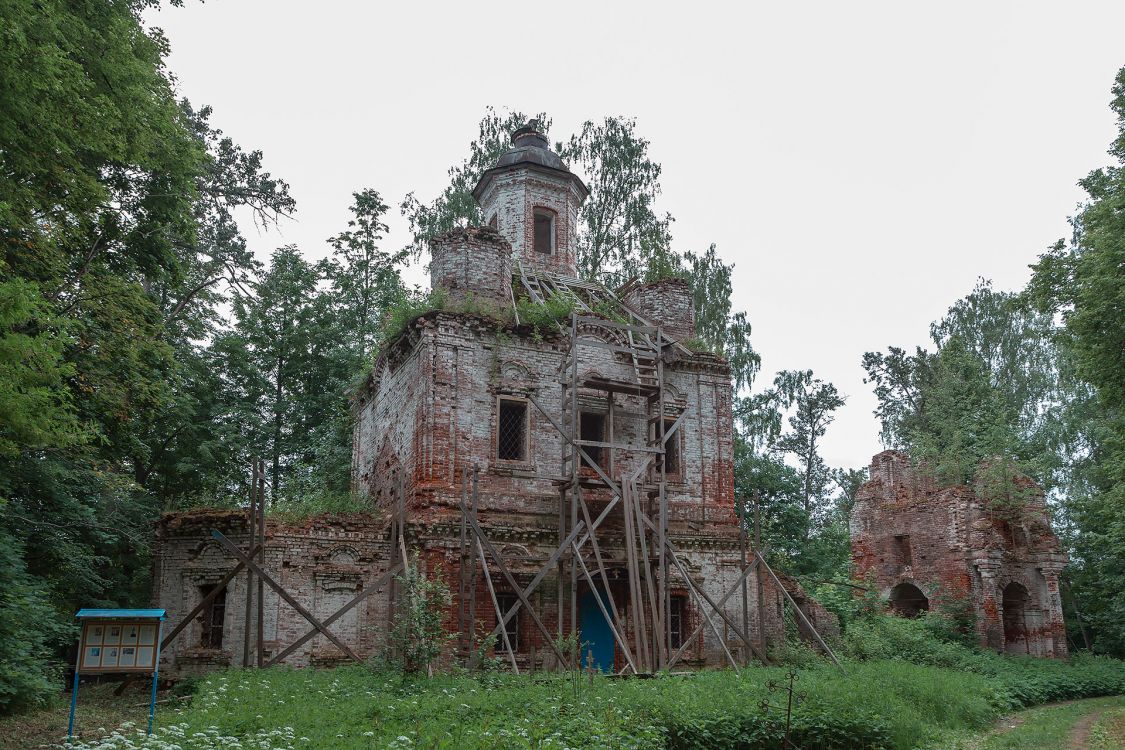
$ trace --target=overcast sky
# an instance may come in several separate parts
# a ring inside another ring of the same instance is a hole
[[[984,276],[1004,290],[1022,287],[1038,254],[1069,230],[1066,222],[1083,196],[1075,181],[1110,159],[1105,152],[1115,132],[1109,93],[1115,73],[1125,62],[1125,2],[826,2],[721,3],[522,2],[376,3],[189,0],[187,6],[147,14],[172,43],[169,64],[184,97],[214,106],[213,123],[245,147],[263,149],[267,168],[289,182],[298,205],[296,219],[265,235],[245,226],[252,248],[264,259],[275,246],[296,242],[309,258],[327,254],[325,239],[345,227],[352,191],[374,187],[394,207],[411,189],[428,201],[447,183],[446,169],[464,158],[486,106],[552,115],[552,140],[563,140],[586,120],[612,115],[633,116],[663,170],[661,208],[675,215],[674,244],[681,251],[716,244],[723,259],[736,263],[734,302],[753,322],[753,343],[763,360],[763,383],[779,369],[810,368],[849,396],[823,446],[829,465],[863,467],[880,448],[870,389],[859,362],[864,351],[928,343],[928,325]],[[396,209],[389,218],[391,246],[406,242],[406,226]]]

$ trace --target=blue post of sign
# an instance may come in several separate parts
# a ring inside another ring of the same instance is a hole
[[[73,738],[73,733],[76,711],[76,704],[79,687],[79,665],[81,658],[81,650],[77,661],[76,661],[69,715],[68,728],[68,740]]]
[[[160,653],[162,634],[162,626],[163,618],[158,623],[154,664],[151,687],[150,706],[147,734],[151,736],[153,725],[156,701]]]

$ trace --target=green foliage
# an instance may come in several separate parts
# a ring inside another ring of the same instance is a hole
[[[0,282],[0,401],[4,406],[0,413],[0,456],[13,458],[24,448],[62,448],[82,442],[89,435],[78,420],[66,382],[75,372],[74,366],[64,360],[65,348],[72,343],[62,328],[66,322],[55,315],[35,284],[18,279]],[[5,491],[4,484],[0,479],[0,498]],[[0,271],[5,269],[0,260]]]
[[[447,296],[442,289],[436,289],[426,293],[422,293],[415,289],[410,291],[403,291],[398,299],[387,312],[381,336],[380,347],[385,346],[396,339],[412,323],[426,313],[447,308]]]
[[[635,276],[644,276],[649,268],[670,271],[674,263],[669,256],[671,215],[657,215],[654,204],[660,193],[659,176],[663,168],[648,155],[649,142],[637,134],[635,119],[607,116],[601,123],[585,122],[578,133],[565,142],[556,145],[557,152],[584,176],[591,193],[580,210],[581,227],[578,239],[578,263],[580,276],[616,286]]]
[[[509,147],[511,134],[530,120],[523,112],[508,112],[502,115],[489,105],[479,124],[479,136],[469,144],[469,156],[459,165],[450,168],[448,172],[450,181],[440,195],[428,204],[421,202],[413,192],[409,193],[400,204],[400,211],[407,219],[412,239],[403,250],[413,258],[419,258],[427,252],[429,239],[457,227],[484,224],[484,218],[471,192],[485,171],[490,168]],[[551,120],[545,113],[539,113],[536,117],[544,133],[550,129]]]
[[[406,568],[403,574],[396,577],[400,594],[396,603],[393,623],[388,635],[388,642],[392,649],[393,656],[404,672],[408,674],[426,671],[432,676],[432,663],[442,652],[446,644],[457,635],[445,630],[445,614],[452,600],[451,593],[440,571],[429,577],[419,569],[416,556]]]
[[[0,716],[45,704],[53,693],[62,665],[53,660],[53,652],[73,629],[62,624],[50,604],[49,598],[37,579],[29,575],[22,557],[22,545],[0,528]]]
[[[534,302],[525,296],[518,297],[516,304],[516,311],[521,325],[529,325],[541,334],[556,333],[559,326],[567,327],[575,308],[573,300],[558,294],[553,294],[541,304]]]
[[[644,680],[613,680],[598,676],[575,696],[569,675],[518,676],[492,673],[478,677],[439,675],[425,681],[354,667],[331,670],[233,670],[206,678],[189,708],[163,711],[158,724],[176,726],[169,738],[130,737],[138,747],[154,747],[170,738],[221,735],[262,748],[296,746],[347,748],[391,747],[476,748],[739,748],[771,750],[780,746],[785,714],[775,708],[763,714],[761,701],[780,702],[767,683],[785,680],[784,670],[772,668],[709,672]],[[1073,664],[1003,657],[936,641],[919,622],[888,619],[866,624],[879,632],[857,628],[854,636],[886,656],[845,663],[846,672],[819,663],[800,670],[796,687],[809,695],[793,712],[794,740],[801,748],[839,750],[863,747],[903,750],[942,740],[957,732],[982,729],[1011,709],[1059,698],[1110,694],[1125,690],[1125,664],[1107,659],[1080,659]],[[912,662],[911,657],[925,657],[934,649],[945,649],[944,661],[965,665],[955,669]],[[308,711],[309,696],[316,698],[318,711]]]
[[[1117,116],[1118,133],[1109,150],[1116,164],[1092,172],[1080,182],[1090,198],[1072,222],[1075,234],[1070,245],[1060,240],[1036,265],[1027,296],[1046,314],[1059,315],[1063,323],[1055,338],[1076,378],[1092,392],[1092,398],[1078,398],[1071,408],[1076,459],[1070,465],[1072,479],[1064,511],[1072,523],[1070,576],[1074,593],[1093,636],[1095,650],[1125,656],[1125,545],[1125,272],[1125,121],[1125,67],[1116,75],[1111,106]]]

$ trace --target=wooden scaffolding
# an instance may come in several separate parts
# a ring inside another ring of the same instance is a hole
[[[563,635],[579,633],[578,590],[583,586],[596,593],[593,598],[609,626],[626,666],[620,672],[643,673],[672,669],[706,628],[710,630],[732,668],[740,668],[717,621],[741,643],[744,665],[751,655],[768,664],[761,640],[751,638],[748,576],[759,567],[767,571],[788,599],[789,595],[755,546],[750,557],[743,514],[739,513],[741,572],[717,602],[691,574],[669,532],[668,479],[669,444],[683,425],[684,413],[673,418],[666,409],[665,364],[679,354],[691,354],[605,287],[543,271],[530,271],[517,259],[518,281],[533,301],[542,305],[555,298],[568,301],[573,310],[568,327],[556,324],[568,343],[559,375],[561,409],[554,412],[532,394],[527,399],[561,436],[561,474],[558,480],[558,544],[526,586],[519,585],[506,562],[489,541],[478,521],[477,471],[462,480],[462,600],[459,624],[463,633],[476,622],[475,580],[479,563],[498,622],[491,635],[503,644],[514,671],[519,671],[507,634],[509,621],[523,608],[561,664],[576,669],[580,656],[576,639],[570,639],[568,654]],[[614,428],[616,396],[620,394],[639,398],[645,405],[646,430],[642,441],[619,443]],[[597,440],[582,435],[579,393],[605,395],[607,436]],[[692,632],[673,642],[671,594],[674,580],[693,600],[700,618]],[[530,598],[553,570],[556,580],[557,626],[551,634]],[[588,373],[582,365],[590,350],[609,351],[622,366],[614,369],[625,377]],[[624,560],[607,560],[599,534],[604,526],[624,535]],[[518,598],[505,610],[496,595],[487,557]],[[615,600],[613,582],[620,580],[623,566],[628,603]],[[741,603],[741,618],[734,618],[724,608],[732,598]],[[790,598],[795,614],[814,635],[816,630]],[[761,612],[761,586],[756,586],[754,611]],[[630,471],[618,471],[618,463],[632,467]],[[610,561],[619,575],[611,580]]]

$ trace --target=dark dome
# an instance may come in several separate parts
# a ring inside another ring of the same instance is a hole
[[[550,149],[548,139],[538,131],[538,123],[533,120],[527,125],[515,131],[512,136],[512,147],[502,155],[494,167],[505,167],[525,163],[530,163],[562,171],[569,171],[566,165],[559,156]]]
[[[561,158],[551,150],[548,139],[539,130],[539,124],[536,119],[512,133],[512,145],[498,160],[494,166],[485,171],[473,192],[474,197],[479,201],[485,187],[495,174],[517,167],[524,166],[563,173],[576,183],[584,199],[589,191],[579,178],[571,172]]]

